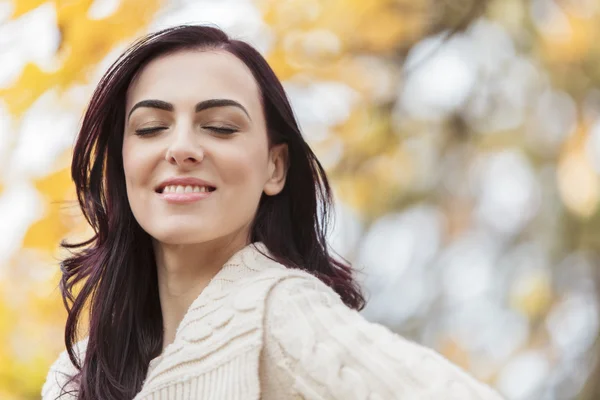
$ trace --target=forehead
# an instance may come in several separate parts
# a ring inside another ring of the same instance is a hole
[[[225,98],[235,100],[250,108],[260,107],[260,92],[257,84],[251,72],[245,64],[231,53],[221,50],[185,50],[159,57],[146,65],[132,82],[127,92],[127,106],[128,110],[135,102],[145,99],[158,99],[171,102],[177,107],[177,103],[188,101],[196,102],[213,98]]]

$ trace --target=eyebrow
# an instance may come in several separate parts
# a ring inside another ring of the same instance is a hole
[[[232,106],[240,109],[247,115],[250,120],[252,120],[247,110],[241,104],[236,101],[228,99],[210,99],[197,103],[195,106],[195,113],[200,112],[207,109],[221,107],[228,107]],[[141,107],[154,108],[172,112],[174,108],[173,104],[161,100],[149,99],[147,100],[143,100],[135,104],[130,111],[127,118],[129,119],[134,110]]]

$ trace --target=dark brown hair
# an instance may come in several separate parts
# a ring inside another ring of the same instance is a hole
[[[331,190],[323,168],[303,138],[282,85],[263,57],[246,42],[231,39],[219,29],[203,26],[179,26],[151,34],[134,43],[109,69],[98,84],[85,114],[75,146],[71,170],[81,210],[96,234],[86,242],[60,244],[71,251],[71,256],[62,262],[61,290],[68,316],[65,332],[65,341],[69,357],[79,371],[70,381],[76,382],[78,399],[132,399],[141,388],[150,360],[159,355],[163,340],[163,323],[158,293],[158,284],[151,238],[139,225],[132,214],[127,198],[121,152],[125,114],[126,93],[133,78],[148,62],[160,56],[187,49],[219,49],[233,54],[250,69],[260,89],[270,145],[287,143],[289,151],[289,168],[284,189],[275,196],[262,196],[251,229],[250,240],[263,242],[277,261],[291,268],[304,268],[334,289],[349,307],[360,309],[364,306],[364,298],[355,282],[349,265],[330,256],[326,240],[326,231],[332,204]],[[78,358],[75,349],[81,317],[86,304],[89,304],[89,338],[83,361]],[[82,287],[75,296],[75,285]]]

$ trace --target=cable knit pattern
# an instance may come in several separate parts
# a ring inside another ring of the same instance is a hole
[[[259,251],[269,254],[263,243],[256,243],[243,248],[231,258],[192,304],[178,327],[174,342],[168,346],[161,355],[150,362],[149,370],[141,390],[133,400],[177,400],[182,399],[249,400],[333,399],[356,400],[419,399],[500,400],[499,396],[488,387],[480,383],[433,351],[399,337],[382,326],[367,322],[359,313],[346,307],[335,292],[309,273],[288,268],[264,256]],[[66,378],[76,372],[64,351],[52,366],[42,390],[42,400],[72,400],[68,395],[58,396]],[[78,349],[85,350],[85,340],[78,344]]]
[[[51,399],[70,400],[76,400],[76,388],[73,384],[65,386],[68,378],[75,375],[77,371],[71,362],[65,349],[59,356],[58,359],[54,362],[50,368],[45,382],[42,388],[42,396],[43,400]],[[87,338],[76,344],[75,349],[81,360],[84,360],[85,348],[87,344]],[[64,392],[62,390],[64,386]]]
[[[485,385],[480,383],[437,353],[394,334],[383,326],[366,321],[359,313],[345,306],[337,294],[318,279],[303,276],[282,281],[275,287],[267,300],[266,335],[263,356],[264,364],[271,365],[270,373],[264,378],[277,381],[273,386],[292,387],[297,398],[310,399],[378,400],[388,399],[451,400],[501,400],[500,396]]]

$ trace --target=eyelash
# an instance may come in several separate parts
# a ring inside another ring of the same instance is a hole
[[[149,128],[139,129],[135,131],[136,135],[140,136],[144,136],[163,130],[168,129],[165,127],[152,127],[154,128]]]
[[[208,126],[204,128],[207,129],[208,129],[214,132],[227,135],[230,134],[237,132],[237,130],[232,128]]]
[[[232,128],[208,126],[204,128],[212,131],[219,134],[228,135],[237,132],[237,130]],[[154,127],[150,128],[139,129],[134,132],[139,136],[146,136],[161,130],[169,129],[165,127]]]

